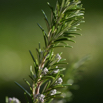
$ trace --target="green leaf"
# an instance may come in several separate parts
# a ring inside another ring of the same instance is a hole
[[[60,94],[62,93],[58,91],[57,90],[56,95]]]
[[[66,37],[71,38],[75,37],[74,38],[77,36],[71,35],[63,35]]]
[[[65,32],[70,29],[72,24],[74,21],[73,19],[72,21],[71,21],[59,32],[56,36],[56,38],[62,36],[64,32]]]
[[[85,18],[83,17],[81,17],[81,18],[77,20],[77,21],[72,24],[72,27],[77,25],[81,23],[80,22]]]
[[[19,86],[24,92],[28,94],[28,96],[32,97],[31,96],[31,94],[18,83],[16,81],[15,84]]]
[[[46,15],[44,11],[42,9],[43,16],[44,14],[44,19],[45,19],[47,26],[49,32],[50,29],[50,25]]]
[[[30,83],[24,78],[23,80],[24,80],[29,87],[31,87]]]
[[[60,10],[60,14],[62,12],[64,7],[65,7],[65,0],[62,0],[61,9]]]
[[[56,17],[52,6],[51,6],[49,2],[47,2],[47,4],[51,10],[51,28],[55,23],[55,21]]]
[[[36,64],[38,68],[38,60],[36,58]]]
[[[48,79],[56,79],[52,76],[43,76],[41,79],[41,80]]]
[[[62,38],[60,38],[54,41],[53,43],[57,43],[63,41],[70,41],[75,43],[76,42],[70,39],[71,38],[64,37]]]
[[[32,91],[32,88],[29,82],[25,79],[23,79],[28,86],[29,86],[31,91]]]
[[[62,41],[61,43],[60,41],[61,44],[68,45],[67,43]]]
[[[29,76],[32,81],[34,81],[34,79],[30,74]]]
[[[42,31],[44,31],[44,30],[37,22],[37,24]]]
[[[32,69],[32,66],[30,66],[30,73],[29,77],[33,80],[37,79],[38,72],[38,68],[36,66],[35,69],[35,73],[36,73],[35,75]]]
[[[41,61],[40,58],[41,54],[40,56],[41,49],[37,50],[39,49],[36,48],[38,60],[40,65]]]
[[[38,66],[37,64],[36,66],[37,62],[36,60],[36,65],[34,61],[34,67],[35,71],[36,75],[35,73],[36,77],[38,73]],[[34,79],[35,79],[35,78],[34,77]]]
[[[62,74],[60,74],[60,77],[64,77],[64,75]]]
[[[38,25],[42,31],[44,39],[45,44],[46,48],[48,44],[48,38],[46,33],[42,27],[38,24]]]
[[[57,85],[51,88],[54,88],[52,89],[59,88],[64,88],[66,86],[61,85]]]
[[[60,72],[66,70],[66,68],[61,68],[63,69],[59,69]]]
[[[69,64],[66,62],[61,62],[57,63],[52,64],[54,65],[65,64]]]
[[[24,93],[27,103],[29,103],[28,96],[27,98],[27,93],[25,91]]]
[[[51,81],[49,81],[47,86],[46,91],[48,89],[51,83]]]
[[[72,9],[76,9],[76,5],[73,3],[72,3],[66,7],[65,8],[63,12],[64,13],[68,10]]]
[[[58,17],[60,14],[60,5],[58,1],[59,0],[57,0],[55,10],[55,15]]]
[[[71,46],[65,45],[63,46],[54,46],[50,48],[53,48],[62,47],[66,48],[64,47],[74,48]]]
[[[32,69],[32,66],[30,66],[30,72],[33,77],[34,75],[34,73]]]
[[[53,100],[53,98],[49,99],[51,98],[47,99],[46,98],[46,103],[51,103]]]
[[[48,89],[50,85],[51,81],[49,81],[51,80],[47,81],[43,89],[42,93],[43,93],[48,90]]]
[[[56,68],[51,68],[50,71],[52,70],[63,69],[63,67],[60,67]]]
[[[48,84],[48,81],[43,88],[42,93],[43,94],[46,89],[46,88]]]
[[[60,62],[62,61],[66,61],[66,59],[61,59]]]
[[[81,35],[83,34],[72,32],[64,32],[64,36],[68,35],[68,36],[72,34],[77,35]]]
[[[29,50],[31,56],[34,62],[36,63],[34,56],[33,56],[31,51]]]
[[[59,77],[59,71],[56,75],[55,80],[53,80],[50,86],[51,88],[53,86]]]
[[[47,4],[50,8],[52,11],[53,12],[54,11],[52,6],[51,6],[49,2],[47,2]]]
[[[54,98],[58,98],[56,99],[64,98],[64,96],[60,96],[54,95],[49,97]]]
[[[74,47],[67,44],[67,43],[62,41],[62,42],[59,43],[64,44],[65,47],[73,48]]]
[[[73,48],[73,47],[64,42],[59,42],[55,44],[50,47],[51,48],[62,47],[66,48],[65,47]],[[60,45],[63,44],[65,45]]]

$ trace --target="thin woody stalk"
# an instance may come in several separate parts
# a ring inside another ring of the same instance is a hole
[[[42,79],[38,79],[37,86],[38,87],[34,88],[34,83],[33,86],[33,92],[34,102],[35,100],[35,95],[41,94],[38,92],[40,91],[40,87],[42,83],[42,82],[39,81]],[[40,65],[39,66],[39,70],[44,67],[44,65],[46,58],[48,54],[50,45],[46,48],[46,52],[45,56],[42,61]],[[40,75],[39,74],[39,76],[40,76]],[[34,93],[34,91],[35,91],[35,92]]]

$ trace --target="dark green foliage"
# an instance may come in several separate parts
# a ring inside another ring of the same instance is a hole
[[[31,96],[31,94],[19,84],[20,83],[15,82],[24,92],[28,94],[28,96],[32,97]]]
[[[41,49],[40,42],[39,45],[39,49],[36,48],[37,55],[38,59],[35,59],[31,51],[29,51],[34,63],[33,70],[31,66],[30,69],[30,73],[29,77],[31,78],[32,82],[32,84],[30,84],[25,78],[24,80],[29,87],[31,92],[32,93],[30,93],[21,86],[21,85],[16,82],[15,82],[24,92],[25,96],[28,95],[30,96],[33,102],[34,103],[40,103],[45,101],[45,103],[49,103],[55,98],[63,98],[62,93],[58,91],[56,91],[60,88],[64,88],[71,84],[62,84],[63,80],[61,79],[65,76],[61,73],[66,69],[62,67],[57,67],[58,65],[63,64],[67,64],[67,62],[65,62],[65,59],[61,59],[61,54],[58,53],[57,55],[53,54],[54,48],[59,47],[67,47],[72,48],[72,46],[68,45],[66,41],[75,43],[75,41],[71,39],[77,35],[82,35],[80,34],[75,31],[79,30],[78,26],[83,22],[84,22],[84,13],[81,2],[80,0],[58,0],[57,1],[55,9],[49,4],[51,3],[47,3],[49,7],[51,10],[51,17],[50,22],[48,19],[44,11],[42,10],[43,15],[47,25],[47,28],[48,32],[46,33],[44,29],[38,24],[38,25],[41,30],[43,34],[45,44],[45,48]],[[29,102],[26,96],[27,102],[28,103],[30,103]],[[41,96],[42,93],[42,100],[40,96]],[[41,88],[42,87],[44,88]]]

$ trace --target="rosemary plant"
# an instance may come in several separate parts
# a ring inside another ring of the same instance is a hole
[[[62,71],[66,70],[64,69],[66,68],[60,67],[60,64],[67,64],[65,61],[65,59],[62,59],[61,54],[63,53],[60,53],[54,54],[54,49],[58,47],[67,47],[72,48],[72,46],[68,45],[67,42],[76,42],[71,39],[77,35],[82,35],[78,33],[75,31],[79,30],[78,26],[82,23],[84,22],[84,8],[82,8],[81,0],[57,0],[55,9],[51,6],[49,2],[47,2],[47,4],[49,7],[51,11],[51,15],[50,22],[48,19],[44,11],[42,10],[47,27],[48,32],[44,32],[46,31],[38,24],[38,25],[41,30],[43,34],[45,45],[44,49],[43,47],[42,49],[40,43],[38,48],[36,48],[37,56],[39,58],[35,59],[31,51],[29,51],[34,63],[33,68],[31,65],[30,69],[30,73],[29,77],[31,78],[32,82],[32,84],[30,84],[25,78],[24,80],[30,88],[30,93],[19,84],[20,83],[14,82],[23,90],[27,100],[27,103],[29,103],[29,99],[27,97],[29,96],[33,103],[50,103],[53,99],[58,98],[63,98],[62,94],[61,96],[61,91],[58,91],[58,88],[63,88],[66,86],[71,85],[69,84],[63,84],[63,76]],[[20,101],[16,98],[8,98],[7,101],[9,103],[20,103]],[[27,94],[28,96],[26,96]]]

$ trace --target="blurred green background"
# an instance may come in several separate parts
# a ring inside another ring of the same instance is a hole
[[[14,96],[18,98],[24,103],[25,101],[24,96],[22,90],[17,87],[14,83],[14,81],[16,81],[23,85],[26,89],[27,87],[25,84],[22,79],[26,77],[28,81],[29,69],[30,65],[33,65],[33,62],[28,51],[31,50],[36,57],[35,49],[38,45],[38,42],[42,42],[41,43],[43,47],[43,39],[42,34],[40,30],[37,25],[38,22],[42,27],[46,28],[46,27],[41,10],[42,8],[47,14],[49,18],[50,16],[50,11],[46,3],[48,1],[52,4],[51,5],[55,6],[55,4],[56,0],[4,0],[0,0],[0,103],[5,103],[5,96],[13,97]],[[86,9],[85,14],[85,19],[86,23],[81,25],[82,31],[79,31],[84,35],[80,36],[76,36],[78,37],[73,40],[77,40],[75,44],[71,43],[74,47],[73,49],[58,49],[57,51],[59,50],[64,52],[63,57],[67,59],[69,63],[71,63],[78,59],[78,60],[83,57],[87,55],[91,55],[91,59],[86,65],[86,69],[84,74],[83,72],[83,78],[82,80],[78,82],[79,88],[78,90],[72,90],[73,94],[73,100],[69,103],[103,103],[103,0],[82,0],[83,5]]]

